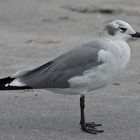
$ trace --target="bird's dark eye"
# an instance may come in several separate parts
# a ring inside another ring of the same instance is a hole
[[[123,27],[120,27],[121,32],[124,33],[127,29]]]

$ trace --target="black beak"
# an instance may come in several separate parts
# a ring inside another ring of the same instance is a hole
[[[140,33],[138,32],[134,33],[136,34],[129,34],[133,37],[137,37],[140,38]]]

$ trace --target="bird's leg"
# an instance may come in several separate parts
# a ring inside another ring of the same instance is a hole
[[[94,122],[88,123],[85,122],[85,116],[84,112],[85,104],[85,97],[83,94],[80,98],[80,103],[81,115],[81,119],[80,123],[82,131],[89,133],[94,134],[102,133],[104,131],[102,130],[97,130],[96,128],[97,126],[101,126],[101,124],[95,124]]]

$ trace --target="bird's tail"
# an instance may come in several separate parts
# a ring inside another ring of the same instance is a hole
[[[16,78],[5,77],[7,78],[4,78],[0,79],[0,90],[20,90],[27,89],[31,89],[31,87],[25,86],[21,87],[15,86],[10,86],[10,83]]]

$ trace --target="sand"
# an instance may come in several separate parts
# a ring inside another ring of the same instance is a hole
[[[79,96],[68,96],[54,94],[46,90],[14,91],[0,91],[0,140],[139,140],[140,138],[140,57],[140,40],[129,41],[132,51],[132,57],[127,70],[111,84],[107,87],[93,92],[86,96],[86,117],[87,121],[93,121],[104,124],[101,128],[105,131],[103,134],[95,135],[84,133],[80,130],[79,121],[80,116],[79,101]],[[84,43],[91,41],[100,36],[104,24],[109,21],[115,19],[120,19],[128,22],[138,31],[140,31],[140,22],[139,18],[140,14],[140,1],[136,0],[89,0],[17,0],[1,0],[0,3],[0,78],[4,77],[14,73],[18,70],[29,67],[41,65],[63,53]]]

